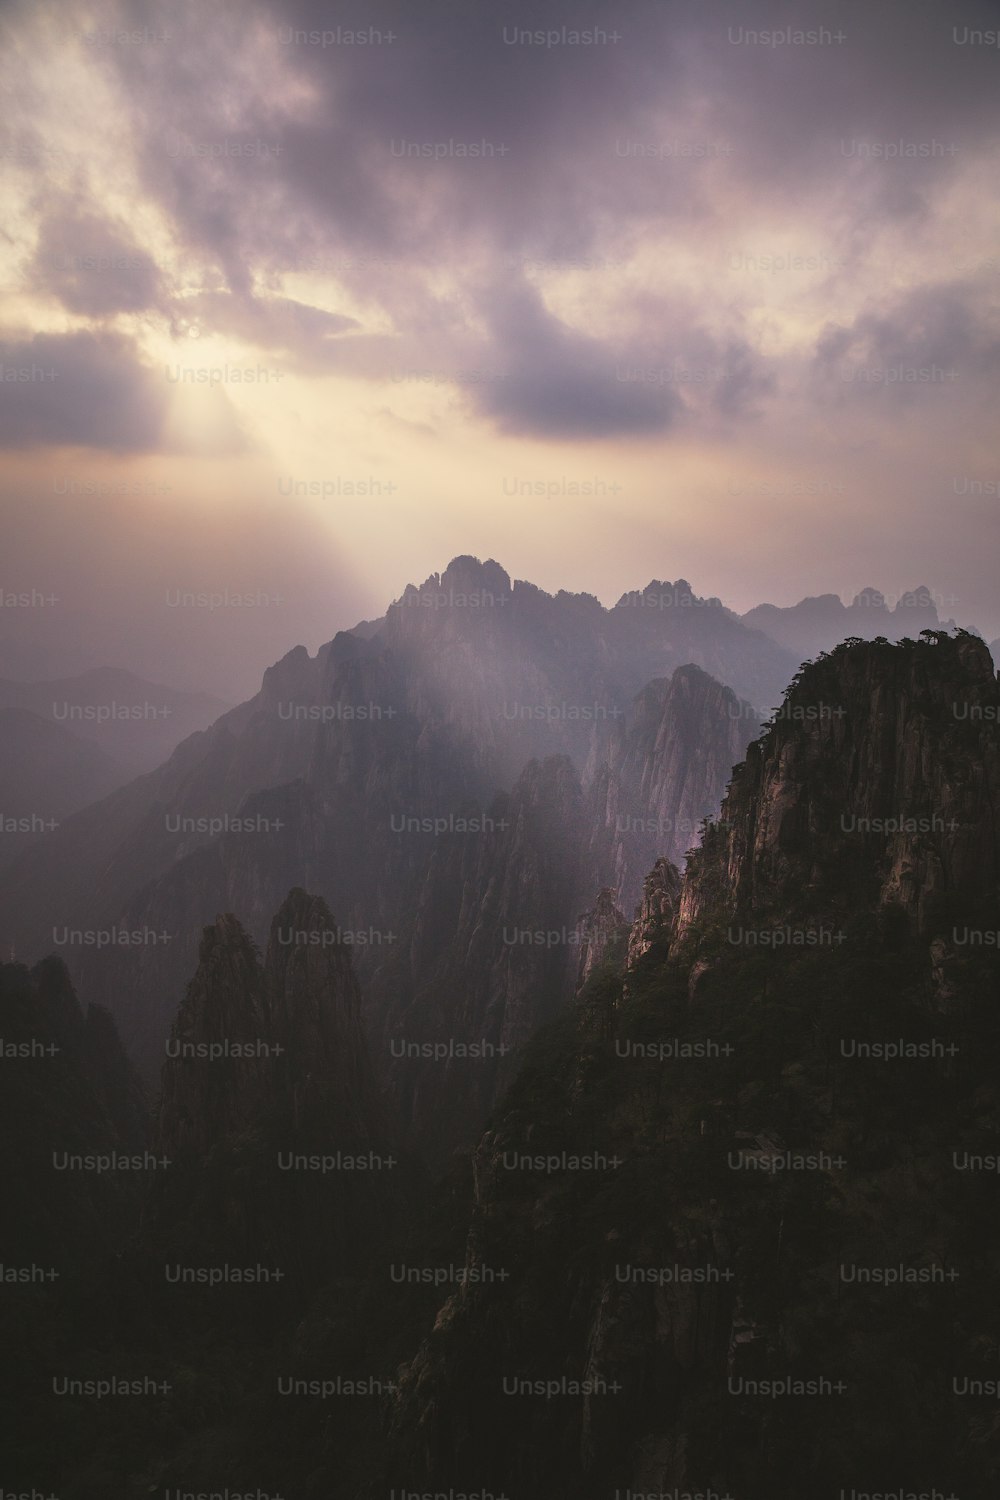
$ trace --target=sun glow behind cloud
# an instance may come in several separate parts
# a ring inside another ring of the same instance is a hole
[[[170,555],[194,508],[225,521],[235,572],[268,570],[260,515],[283,518],[285,552],[311,574],[320,537],[332,574],[352,579],[342,612],[322,589],[272,639],[299,629],[311,647],[461,552],[492,553],[513,573],[549,587],[585,587],[609,601],[653,575],[683,575],[737,607],[874,583],[896,591],[924,581],[961,596],[969,622],[1000,629],[988,556],[997,513],[958,489],[962,475],[994,480],[1000,210],[993,187],[1000,127],[987,60],[950,45],[952,18],[891,7],[911,49],[905,58],[887,23],[852,11],[845,52],[780,57],[726,43],[734,11],[716,3],[657,18],[646,5],[615,12],[625,40],[617,57],[524,56],[500,42],[495,16],[430,12],[418,25],[388,5],[398,44],[355,56],[283,43],[281,28],[317,24],[299,0],[238,7],[139,5],[20,5],[7,13],[0,77],[11,101],[0,163],[8,212],[0,248],[6,363],[44,358],[61,369],[50,388],[5,393],[3,494],[13,501],[67,461],[91,473],[174,474],[173,500],[101,500],[137,570],[152,568],[151,516]],[[924,161],[850,158],[851,143],[918,135],[920,86],[935,90],[925,133],[955,152]],[[508,154],[493,160],[399,158],[394,141],[502,141]],[[95,554],[79,507],[54,543],[84,566]],[[113,26],[162,28],[169,40],[124,45],[81,38]],[[890,367],[939,369],[925,385],[885,377]],[[440,59],[462,52],[461,79]]]

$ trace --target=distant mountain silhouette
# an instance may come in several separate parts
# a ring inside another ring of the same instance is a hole
[[[740,617],[744,625],[764,631],[769,637],[803,659],[810,658],[850,637],[870,639],[881,635],[894,642],[904,637],[915,638],[922,629],[954,626],[954,621],[940,621],[933,591],[923,585],[902,595],[893,606],[881,592],[873,588],[864,589],[846,606],[836,593],[807,597],[794,606],[783,607],[767,604],[758,605]]]
[[[189,693],[147,681],[119,668],[99,668],[76,676],[44,681],[0,680],[0,707],[26,710],[73,733],[80,738],[98,746],[123,770],[119,782],[158,766],[189,734],[209,727],[229,706],[207,694]]]
[[[698,600],[685,581],[656,583],[607,610],[589,596],[547,593],[511,579],[496,563],[463,558],[398,599],[370,639],[344,631],[312,658],[299,646],[265,673],[260,694],[185,741],[162,766],[69,820],[0,883],[5,940],[28,958],[50,953],[59,933],[82,997],[110,994],[125,1041],[150,1077],[196,959],[202,929],[221,911],[235,913],[255,942],[263,943],[273,912],[294,885],[317,891],[352,935],[379,1066],[418,1136],[438,1109],[434,1088],[416,1086],[420,1065],[390,1058],[403,1029],[415,1044],[452,1035],[469,1040],[520,1041],[573,987],[578,956],[575,926],[597,886],[609,884],[629,911],[638,900],[647,868],[659,853],[678,859],[697,841],[700,820],[716,811],[730,770],[759,726],[750,704],[722,678],[765,696],[794,670],[794,660],[760,633],[747,630],[715,601]],[[473,1087],[432,1132],[441,1150],[479,1125],[506,1073],[487,1061]],[[557,949],[504,935],[542,929],[560,933]],[[144,935],[136,946],[86,937],[113,930]]]
[[[29,845],[54,830],[54,826],[79,809],[97,801],[130,778],[130,773],[97,745],[24,708],[2,707],[0,711],[0,869],[6,867]]]

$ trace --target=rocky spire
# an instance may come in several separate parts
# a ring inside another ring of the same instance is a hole
[[[580,916],[578,923],[580,938],[580,957],[576,985],[577,993],[582,989],[593,969],[611,955],[621,958],[631,929],[627,919],[616,903],[614,890],[606,886],[600,890],[594,909]]]
[[[925,632],[920,640],[900,643],[851,641],[802,668],[771,726],[736,769],[720,816],[686,871],[679,922],[682,934],[713,912],[780,921],[842,908],[899,909],[913,929],[929,936],[948,931],[955,900],[995,902],[1000,878],[1000,748],[996,736],[1000,691],[986,643],[968,633]]]
[[[204,932],[198,968],[183,1002],[168,1045],[157,1130],[158,1147],[173,1165],[156,1192],[149,1228],[150,1244],[169,1251],[186,1248],[196,1225],[199,1254],[269,1259],[290,1278],[306,1284],[357,1264],[364,1245],[379,1241],[379,1219],[394,1188],[395,1158],[361,1026],[359,993],[349,953],[323,900],[295,888],[273,920],[265,961],[234,915],[222,915]]]
[[[679,869],[665,858],[657,860],[644,882],[642,898],[629,932],[626,960],[626,969],[630,971],[657,941],[669,941],[677,917],[681,888],[681,877]]]

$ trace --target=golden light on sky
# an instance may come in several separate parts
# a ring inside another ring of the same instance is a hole
[[[614,10],[621,43],[574,56],[505,45],[501,18],[484,6],[414,18],[393,4],[356,21],[395,36],[365,49],[307,43],[309,8],[296,0],[204,7],[137,2],[96,6],[16,4],[5,13],[0,78],[8,99],[0,159],[7,216],[0,246],[4,371],[42,370],[0,385],[8,581],[46,570],[73,580],[79,660],[154,661],[180,681],[253,683],[263,665],[301,638],[311,649],[464,552],[490,556],[541,587],[591,590],[607,603],[656,577],[680,577],[739,610],[812,592],[928,586],[962,602],[953,612],[992,635],[1000,628],[990,550],[997,531],[998,250],[996,55],[955,39],[990,8],[834,7],[843,43],[783,49],[733,43],[745,16],[721,2],[669,14],[640,3]],[[267,619],[220,621],[218,658],[187,665],[149,600],[192,547],[191,525],[225,554],[227,573],[285,588],[287,601]],[[5,672],[49,670],[50,645],[12,623]],[[129,583],[98,581],[110,552],[123,561]],[[53,477],[73,471],[76,496],[53,495]]]

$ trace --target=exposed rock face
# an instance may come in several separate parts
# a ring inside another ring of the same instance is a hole
[[[720,789],[758,727],[751,707],[696,666],[684,666],[668,680],[650,683],[637,697],[628,716],[609,747],[603,762],[594,769],[591,799],[592,846],[596,868],[610,871],[620,904],[630,913],[641,898],[645,874],[661,854],[678,865],[697,842],[701,824],[718,809]]]
[[[399,1260],[445,1277],[425,1287],[385,1275],[386,1194],[397,1174],[280,1170],[277,1153],[386,1152],[387,1129],[365,1049],[351,955],[323,901],[295,888],[265,932],[266,956],[232,916],[210,926],[172,1037],[199,1047],[249,1043],[250,1056],[167,1059],[158,1134],[175,1160],[154,1182],[139,1249],[122,1257],[118,1188],[80,1176],[39,1194],[39,1144],[110,1145],[128,1136],[132,1092],[108,1018],[82,1019],[61,964],[0,967],[4,1035],[56,1037],[68,1056],[33,1060],[0,1094],[16,1254],[41,1256],[68,1240],[121,1285],[110,1334],[77,1315],[70,1340],[53,1300],[40,1351],[68,1370],[121,1350],[131,1369],[157,1369],[180,1395],[146,1427],[112,1400],[87,1406],[22,1404],[34,1472],[54,1434],[93,1493],[112,1493],[115,1477],[86,1470],[89,1448],[129,1453],[131,1474],[145,1490],[186,1485],[193,1457],[208,1456],[246,1491],[260,1474],[283,1473],[296,1493],[383,1497],[390,1490],[602,1498],[620,1492],[732,1494],[751,1500],[819,1494],[892,1463],[901,1480],[953,1472],[962,1494],[993,1494],[999,1453],[984,1405],[948,1391],[941,1366],[992,1380],[1000,1329],[996,1300],[995,1173],[970,1169],[957,1180],[955,1155],[994,1161],[999,1113],[996,945],[954,962],[940,931],[940,911],[996,921],[996,684],[979,645],[964,637],[897,646],[859,644],[811,667],[788,697],[790,709],[736,772],[725,811],[682,885],[700,948],[672,940],[680,876],[662,857],[647,875],[629,946],[633,995],[597,956],[612,954],[623,921],[610,884],[579,929],[593,954],[586,986],[600,1003],[565,1007],[526,1051],[472,1158],[442,1180]],[[412,865],[420,910],[382,961],[404,1009],[385,1013],[390,1023],[476,1031],[517,1039],[545,1016],[581,945],[547,941],[592,870],[585,794],[568,756],[530,763],[473,840],[442,832]],[[829,787],[875,812],[904,795],[944,799],[958,826],[933,846],[935,864],[913,843],[905,896],[883,843],[853,854],[825,830]],[[746,953],[719,930],[736,909],[772,922],[817,918],[842,911],[853,942],[827,953]],[[150,1283],[157,1258],[197,1265],[258,1262],[283,1269],[295,1301],[193,1292]],[[421,1064],[412,1116],[417,1130],[456,1101],[468,1125],[503,1080],[454,1055]],[[276,1367],[313,1377],[373,1375],[392,1381],[382,1401],[287,1400],[274,1388]],[[941,1037],[941,1057],[892,1067],[847,1056],[837,1044],[846,1037]],[[844,1266],[939,1269],[943,1285],[860,1284],[842,1276]],[[811,1380],[830,1380],[829,1399],[779,1400],[733,1382]],[[927,975],[939,970],[955,1001],[949,1013],[927,1014]],[[785,1147],[817,1155],[772,1172]],[[215,848],[192,850],[181,866],[197,871]],[[511,941],[522,918],[546,940]],[[40,1198],[42,1235],[23,1224]],[[898,931],[884,916],[892,906],[909,915]],[[805,714],[823,702],[845,713]],[[0,1319],[17,1319],[5,1294]]]
[[[151,815],[122,858],[132,870],[169,836],[178,848],[170,867],[117,908],[113,926],[146,940],[99,952],[77,947],[71,955],[92,988],[117,996],[123,1033],[148,1070],[160,1063],[176,1001],[197,963],[204,918],[218,911],[240,911],[256,944],[266,944],[270,916],[291,885],[308,883],[336,906],[363,980],[377,1064],[421,1140],[423,1115],[442,1146],[474,1136],[511,1068],[510,1051],[573,993],[579,957],[578,916],[601,886],[612,884],[623,910],[636,905],[643,876],[660,852],[689,846],[701,817],[717,808],[731,763],[741,751],[752,723],[733,695],[692,666],[639,695],[608,750],[590,754],[586,791],[569,756],[529,765],[510,794],[487,799],[480,774],[414,717],[328,723],[278,719],[279,706],[303,701],[309,658],[296,652],[268,674],[256,729],[215,741],[210,756],[195,767],[168,836],[164,812]],[[254,754],[261,762],[254,776],[273,777],[281,757],[279,733],[287,733],[288,769],[296,778],[249,795],[232,810],[242,826],[212,837],[179,821],[210,804],[206,787],[229,783],[221,760]],[[371,678],[371,647],[340,636],[329,656],[333,713],[359,702],[392,704]],[[474,1065],[469,1058],[390,1057],[392,1038],[424,1044],[483,1043],[503,1050]]]
[[[108,1013],[93,1006],[83,1014],[63,963],[49,958],[30,970],[17,963],[0,965],[0,1202],[0,1341],[9,1373],[2,1389],[5,1466],[8,1473],[69,1477],[64,1468],[74,1432],[83,1433],[81,1448],[69,1462],[74,1480],[97,1445],[95,1415],[66,1412],[70,1403],[53,1394],[53,1379],[61,1372],[94,1371],[127,1319],[128,1295],[122,1295],[122,1261],[138,1230],[144,1191],[158,1169],[147,1149],[147,1124],[141,1093]],[[145,1306],[131,1326],[144,1326]]]
[[[505,1049],[518,1047],[580,987],[616,932],[624,938],[628,921],[615,908],[634,909],[643,889],[642,879],[664,848],[677,854],[695,842],[701,821],[718,807],[722,787],[754,727],[746,705],[693,665],[638,695],[604,755],[592,757],[583,791],[568,757],[529,765],[508,801],[499,799],[490,816],[510,825],[478,840],[440,839],[419,895],[408,968],[400,973],[384,965],[370,983],[375,1008],[402,1039],[403,1029],[430,1045],[484,1041],[505,1051],[473,1064],[467,1057],[393,1071],[403,1080],[403,1113],[427,1144],[426,1121],[431,1119],[440,1150],[480,1124],[515,1066]],[[452,1134],[442,1134],[440,1100],[433,1078],[446,1092]],[[578,915],[595,889],[604,889],[591,920]],[[664,871],[664,901],[675,894],[674,878]]]
[[[448,1484],[477,1466],[510,1492],[608,1494],[617,1489],[785,1495],[885,1460],[886,1432],[901,1433],[898,1452],[932,1468],[961,1451],[971,1489],[996,1470],[979,1413],[958,1398],[941,1418],[940,1353],[987,1371],[998,1332],[993,1312],[985,1345],[983,1289],[997,1272],[995,1248],[964,1284],[967,1250],[991,1198],[989,1183],[955,1195],[951,1143],[974,1154],[996,1148],[996,948],[950,966],[953,1014],[928,1016],[927,977],[948,962],[938,931],[943,915],[997,919],[998,689],[983,643],[962,635],[899,645],[856,643],[807,669],[775,725],[736,771],[723,814],[683,879],[662,859],[650,874],[629,947],[632,965],[644,959],[642,992],[625,1005],[581,1006],[545,1037],[495,1113],[477,1151],[469,1265],[508,1267],[509,1280],[462,1285],[400,1375],[382,1483]],[[913,1305],[882,1288],[847,1288],[843,1264],[928,1263],[928,1222],[916,1203],[948,1204],[934,1219],[934,1261],[962,1263],[957,1292],[923,1299],[915,1338]],[[833,911],[851,927],[851,945],[822,956],[734,949],[719,929],[734,911],[771,923],[821,920]],[[953,1060],[888,1069],[849,1058],[836,1044],[843,1035],[924,1036],[928,1026],[955,1040]],[[823,1367],[858,1397],[847,1420],[835,1400],[815,1402],[807,1435],[793,1403],[750,1399],[731,1382],[806,1377]],[[947,829],[861,836],[839,823],[842,807],[855,816],[944,816]],[[728,1146],[743,1141],[736,1162],[776,1163],[785,1143],[819,1152],[810,1170],[736,1170]],[[697,924],[712,965],[671,939],[678,910],[684,936]],[[595,932],[614,924],[612,896],[604,891],[591,924]],[[695,1050],[716,1026],[729,1049]],[[901,928],[881,919],[891,904],[908,915]],[[844,713],[798,713],[825,704]]]
[[[510,580],[497,565],[463,557],[391,606],[380,629],[364,638],[344,632],[312,658],[300,646],[267,671],[258,696],[183,743],[164,767],[73,818],[25,857],[0,893],[0,906],[22,953],[63,944],[84,996],[109,996],[127,1046],[148,1077],[159,1068],[171,1021],[199,957],[200,933],[217,912],[238,912],[252,941],[264,947],[272,914],[293,885],[317,891],[340,918],[366,997],[366,1026],[375,1041],[378,1068],[402,1022],[414,1038],[518,1045],[540,1020],[572,995],[578,957],[575,920],[606,884],[628,914],[640,898],[643,878],[658,855],[679,859],[696,839],[699,820],[716,810],[726,778],[755,724],[739,700],[690,661],[701,660],[747,680],[784,670],[785,659],[716,604],[701,604],[679,583],[657,608],[627,600],[609,612],[589,596],[556,596]],[[434,1117],[474,1136],[509,1066],[507,1050],[472,1083],[468,1060],[390,1059],[389,1077],[407,1118]],[[565,940],[504,940],[504,929],[567,933]],[[139,937],[97,946],[87,934],[111,932]],[[510,829],[484,826],[508,806]]]
[[[595,967],[624,947],[631,929],[629,922],[616,903],[614,891],[608,886],[599,891],[595,908],[579,917],[578,927],[582,938],[576,986],[579,993]]]
[[[289,1120],[296,1131],[312,1130],[345,1142],[345,1150],[361,1149],[386,1138],[387,1127],[361,1022],[361,997],[348,944],[344,944],[324,900],[299,889],[292,891],[273,921],[264,966],[267,1028],[281,1048],[278,1078]]]
[[[988,649],[979,638],[962,633],[900,645],[857,643],[807,667],[787,697],[772,728],[749,749],[724,802],[720,821],[688,868],[681,903],[681,933],[717,908],[730,915],[793,918],[798,913],[820,914],[845,903],[900,907],[918,931],[931,936],[950,927],[954,902],[996,898],[1000,868],[1000,752],[996,732],[1000,695]]]
[[[193,849],[219,838],[209,827],[178,834],[165,828],[166,817],[211,818],[236,814],[249,796],[303,779],[347,819],[339,804],[385,791],[381,806],[436,814],[444,801],[509,789],[527,760],[565,752],[582,771],[638,691],[687,662],[696,662],[749,698],[779,692],[797,661],[719,607],[637,608],[625,601],[609,612],[590,596],[549,595],[527,583],[513,583],[498,565],[462,557],[390,608],[377,633],[367,638],[344,632],[311,658],[300,646],[266,672],[260,694],[185,741],[161,768],[69,821],[4,890],[5,938],[30,954],[47,951],[53,925],[92,926],[118,918],[136,889],[161,876]],[[348,907],[332,893],[338,913]]]
[[[418,897],[411,938],[400,952],[397,982],[388,973],[380,977],[379,1056],[401,1110],[424,1150],[438,1158],[460,1140],[474,1138],[500,1090],[514,1073],[517,1052],[534,1030],[567,1001],[580,949],[576,918],[586,886],[582,801],[578,776],[567,758],[529,763],[510,796],[499,796],[489,809],[489,826],[480,837],[453,835],[436,838]]]
[[[642,899],[629,931],[626,955],[626,970],[631,970],[655,943],[669,940],[672,935],[678,913],[681,889],[681,875],[677,867],[665,859],[658,859],[644,882]]]
[[[576,989],[578,1026],[582,1035],[603,1039],[613,1036],[615,1010],[619,999],[616,972],[622,963],[630,929],[627,920],[615,903],[613,890],[606,887],[599,892],[596,906],[578,920],[582,942]],[[582,1069],[577,1086],[582,1090],[586,1085],[586,1079]]]

